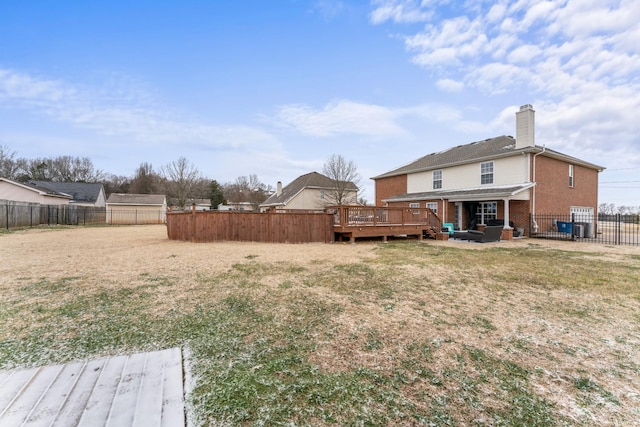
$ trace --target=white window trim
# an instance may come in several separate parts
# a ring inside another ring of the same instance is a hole
[[[436,170],[432,172],[432,187],[434,190],[443,188],[442,187],[443,181],[443,172],[440,168],[440,170]],[[440,179],[436,179],[436,174],[438,174]],[[439,186],[436,186],[436,183],[439,183]]]
[[[478,210],[476,212],[476,218],[478,218],[478,224],[487,224],[487,218],[485,218],[485,214],[490,219],[497,219],[497,213],[498,205],[497,201],[489,201],[485,202],[479,202],[478,206]],[[495,204],[495,213],[486,213],[485,205],[486,206],[490,204]]]
[[[570,188],[574,188],[575,184],[575,174],[574,176],[575,169],[573,164],[569,164],[569,186]]]
[[[494,173],[495,169],[494,165],[494,161],[489,161],[487,162],[482,162],[480,165],[480,181],[481,185],[489,185],[494,183]],[[490,174],[491,178],[490,182],[483,182],[483,177],[487,176],[487,178]],[[489,167],[490,164],[490,172],[487,172],[483,170],[485,167]]]

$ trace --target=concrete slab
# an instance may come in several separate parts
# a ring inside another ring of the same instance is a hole
[[[27,427],[44,426],[58,427],[77,426],[148,427],[185,425],[182,353],[179,347],[154,352],[106,358],[90,361],[48,366],[23,370],[0,371],[0,427],[23,426]]]

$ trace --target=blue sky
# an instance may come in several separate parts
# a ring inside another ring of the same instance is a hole
[[[151,163],[156,169],[184,155],[207,177],[223,183],[251,174],[273,187],[279,179],[286,184],[305,172],[320,171],[329,155],[338,154],[357,163],[366,200],[375,200],[371,178],[427,154],[454,146],[505,134],[515,135],[515,113],[522,104],[533,104],[536,114],[536,143],[608,168],[600,176],[600,203],[640,206],[640,4],[637,0],[528,0],[506,1],[397,0],[341,1],[333,0],[101,1],[5,0],[0,3],[0,143],[26,158],[66,155],[91,158],[96,167],[112,174],[132,176],[141,162]]]

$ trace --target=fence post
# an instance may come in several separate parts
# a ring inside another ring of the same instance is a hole
[[[9,203],[7,202],[6,206],[5,204],[6,212],[6,229],[9,230]]]
[[[616,233],[615,235],[616,245],[620,245],[621,243],[621,214],[617,213],[619,214],[616,214]]]

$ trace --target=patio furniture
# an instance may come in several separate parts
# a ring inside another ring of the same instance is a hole
[[[456,232],[453,235],[454,239],[456,238],[464,240],[480,242],[480,243],[491,242],[499,241],[503,230],[503,226],[487,226],[484,231],[473,230]]]
[[[504,227],[502,226],[487,226],[483,232],[475,230],[470,230],[467,236],[467,240],[472,241],[470,240],[476,241],[481,243],[499,241]]]
[[[441,232],[446,233],[448,233],[451,237],[454,233],[454,227],[453,223],[443,223],[442,226]]]

